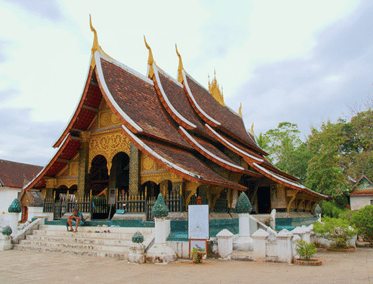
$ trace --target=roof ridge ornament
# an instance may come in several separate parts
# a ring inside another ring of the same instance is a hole
[[[177,46],[177,44],[175,44],[176,51],[177,55],[179,58],[178,75],[178,81],[181,83],[183,83],[184,79],[183,77],[182,70],[184,70],[181,56],[178,51]]]
[[[210,83],[210,77],[208,81],[209,90],[211,94],[214,98],[221,106],[225,106],[223,94],[223,88],[220,89],[218,82],[217,84],[216,75],[216,71],[214,68],[214,78]]]
[[[91,15],[89,13],[90,21],[90,26],[91,30],[94,34],[94,39],[91,51],[92,55],[91,66],[93,69],[95,66],[95,65],[94,53],[97,51],[106,56],[114,60],[114,59],[105,53],[102,49],[98,42],[98,39],[97,32],[93,26],[92,23],[91,19]]]
[[[149,51],[148,63],[149,67],[148,72],[148,77],[151,78],[152,78],[154,74],[153,63],[155,63],[153,56],[152,51],[150,47],[147,43],[145,36],[144,34],[144,40],[146,47]]]
[[[240,116],[243,117],[242,112],[242,102],[240,102],[239,113]]]
[[[255,135],[254,130],[254,123],[253,122],[251,128],[251,132],[254,136]]]

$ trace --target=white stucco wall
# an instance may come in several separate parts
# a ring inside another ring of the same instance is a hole
[[[356,211],[366,206],[367,205],[371,205],[371,200],[373,200],[373,195],[368,195],[370,196],[350,196],[350,202],[351,210]]]
[[[8,208],[14,199],[18,197],[18,193],[22,190],[19,188],[0,187],[0,227],[4,226],[9,225],[9,218]],[[21,214],[19,214],[19,221],[21,218]]]

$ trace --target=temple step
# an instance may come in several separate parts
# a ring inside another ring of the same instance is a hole
[[[133,234],[139,231],[143,234],[145,242],[150,239],[154,231],[154,228],[129,228],[85,227],[78,227],[79,232],[67,232],[66,227],[64,226],[57,226],[49,225],[41,227],[39,230],[34,230],[32,235],[28,235],[25,240],[21,240],[19,244],[15,245],[15,249],[20,250],[33,250],[43,252],[53,252],[68,253],[82,255],[108,257],[118,259],[126,259],[129,252],[128,246],[132,243],[132,238]],[[94,232],[99,230],[99,233]]]

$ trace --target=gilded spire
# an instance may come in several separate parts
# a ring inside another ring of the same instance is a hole
[[[91,30],[94,34],[94,40],[91,51],[92,51],[92,55],[93,54],[97,51],[98,51],[100,47],[99,48],[98,39],[97,32],[92,25],[91,16],[92,15],[89,15],[90,19],[90,26]]]
[[[239,115],[242,117],[243,116],[242,113],[242,103],[240,103],[239,111]]]
[[[223,89],[220,89],[218,82],[217,84],[216,76],[216,72],[214,69],[214,78],[210,83],[210,78],[208,83],[209,87],[209,90],[212,95],[214,98],[220,105],[225,106],[223,95]]]
[[[153,63],[155,63],[154,60],[152,52],[150,46],[147,44],[145,36],[144,35],[144,40],[146,47],[149,51],[148,63],[149,67],[148,77],[151,78],[154,74]]]
[[[179,58],[178,74],[178,80],[181,84],[182,83],[184,79],[183,78],[182,70],[184,69],[183,66],[182,60],[177,48],[177,44],[175,44],[176,51],[177,55]]]

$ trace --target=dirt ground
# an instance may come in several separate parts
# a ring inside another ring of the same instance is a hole
[[[290,264],[276,263],[265,263],[217,260],[213,259],[205,260],[203,264],[194,264],[188,260],[180,260],[171,264],[145,264],[141,265],[129,264],[125,261],[57,253],[42,253],[30,251],[0,251],[0,284],[11,283],[299,283],[373,283],[373,248],[368,249],[357,249],[354,253],[328,252],[318,252],[314,257],[323,260],[323,265],[318,267],[307,267]]]

